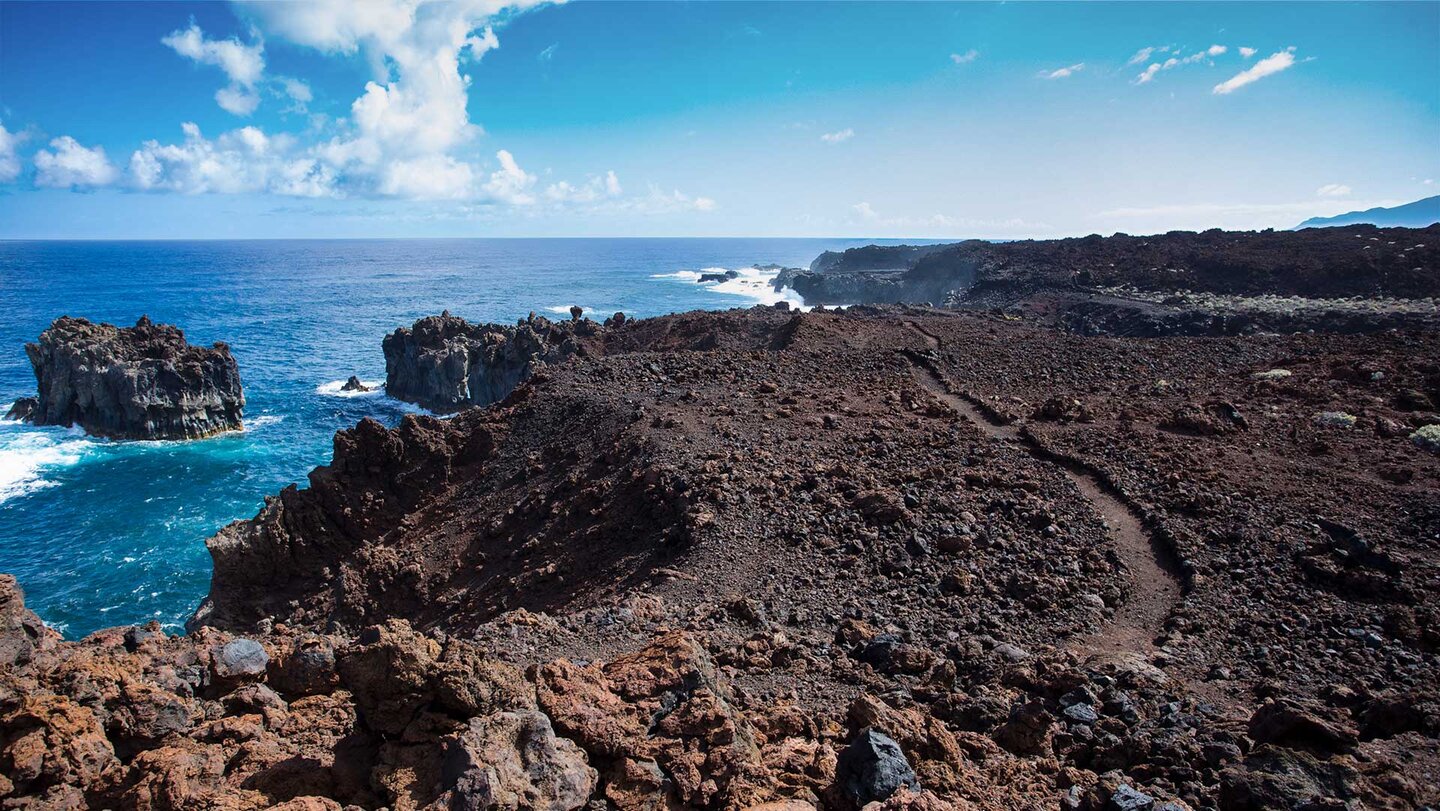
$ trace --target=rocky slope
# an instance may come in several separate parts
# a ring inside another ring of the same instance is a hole
[[[162,440],[193,439],[240,428],[244,399],[238,367],[227,345],[220,342],[209,348],[188,345],[179,327],[153,323],[143,315],[134,327],[124,328],[61,316],[25,349],[37,378],[38,396],[17,401],[8,417],[45,425],[80,426],[93,435],[118,439]]]
[[[1005,308],[1048,317],[1053,325],[1116,334],[1246,334],[1259,331],[1373,331],[1440,323],[1440,227],[1418,229],[1357,226],[1289,232],[1179,232],[1143,237],[1121,236],[998,243],[971,241],[916,252],[912,248],[865,248],[833,256],[822,266],[776,280],[797,290],[809,304],[932,302],[972,308]],[[1298,299],[1297,312],[1276,312],[1268,296]],[[1227,307],[1199,306],[1187,299],[1209,296],[1229,297]],[[1343,299],[1363,298],[1364,309],[1344,306]],[[1227,318],[1209,318],[1220,308]]]
[[[501,403],[444,420],[413,416],[391,431],[369,421],[337,435],[334,461],[209,542],[217,565],[210,598],[185,637],[125,628],[60,643],[23,609],[12,583],[0,583],[0,796],[9,807],[238,808],[859,808],[1102,809],[1415,808],[1440,802],[1440,548],[1440,460],[1420,429],[1440,422],[1435,332],[1154,340],[1072,336],[1001,316],[900,308],[805,313],[759,308],[597,326],[566,363],[545,363]]]

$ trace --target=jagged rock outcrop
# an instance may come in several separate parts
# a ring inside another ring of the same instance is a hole
[[[178,327],[154,323],[142,315],[134,327],[125,328],[68,317],[59,318],[33,342],[24,347],[37,379],[38,397],[17,402],[11,414],[38,425],[79,425],[92,435],[118,439],[162,440],[193,439],[240,428],[245,401],[237,364],[227,345],[218,342],[209,348],[189,345]]]
[[[382,341],[387,370],[386,393],[392,397],[412,402],[437,413],[451,413],[470,406],[484,406],[501,400],[544,365],[559,362],[583,350],[583,342],[603,329],[600,324],[574,316],[570,322],[554,322],[534,314],[512,326],[489,324],[472,324],[447,312],[419,319],[411,328],[400,327]]]

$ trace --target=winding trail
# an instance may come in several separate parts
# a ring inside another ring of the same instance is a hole
[[[1181,586],[1172,557],[1162,543],[1146,528],[1140,515],[1123,501],[1095,470],[1076,460],[1057,455],[1013,424],[1003,424],[987,416],[971,399],[955,393],[938,365],[926,357],[907,352],[913,377],[928,392],[963,416],[993,440],[1017,444],[1032,456],[1060,468],[1098,512],[1129,576],[1129,598],[1115,613],[1113,620],[1094,633],[1071,640],[1070,649],[1089,657],[1128,653],[1147,654],[1155,649],[1154,639],[1161,633],[1164,621],[1181,598]],[[932,354],[940,355],[942,340],[909,320],[904,325],[924,338]]]

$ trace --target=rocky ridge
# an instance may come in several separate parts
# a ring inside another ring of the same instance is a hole
[[[161,440],[194,439],[240,428],[245,401],[237,365],[227,345],[218,342],[209,348],[189,345],[178,327],[154,323],[142,315],[134,327],[124,328],[61,316],[25,349],[37,379],[38,397],[18,400],[7,417],[44,425],[80,426],[93,435],[117,439]]]
[[[1433,270],[1440,265],[1440,225],[1417,229],[1356,226],[1288,232],[1180,232],[1140,237],[1122,235],[994,243],[978,240],[927,248],[870,246],[823,257],[808,271],[788,273],[775,282],[792,288],[811,304],[931,302],[972,309],[1003,309],[1086,334],[1145,335],[1231,335],[1312,330],[1356,332],[1438,325],[1440,312],[1433,302],[1440,294],[1440,282]],[[1267,298],[1292,298],[1295,307],[1277,310]],[[1336,303],[1359,299],[1364,308]]]
[[[334,461],[209,542],[217,564],[210,599],[185,637],[134,627],[61,643],[25,611],[11,583],[0,589],[0,797],[13,806],[281,808],[862,808],[1415,808],[1440,802],[1439,605],[1440,457],[1412,437],[1440,420],[1433,332],[1166,340],[1081,337],[989,314],[859,307],[801,315],[774,308],[687,314],[595,328],[567,363],[545,363],[502,402],[445,420],[410,415],[394,430],[367,422],[337,435]]]

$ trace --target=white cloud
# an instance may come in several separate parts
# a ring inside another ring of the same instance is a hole
[[[821,134],[820,139],[825,142],[832,144],[840,143],[851,139],[855,134],[852,128],[848,128],[834,132]]]
[[[1216,85],[1213,89],[1212,93],[1222,95],[1231,93],[1240,88],[1255,82],[1265,77],[1285,70],[1295,65],[1294,46],[1286,50],[1278,52],[1257,62],[1254,66],[1237,74],[1224,82]]]
[[[1348,185],[1336,184],[1327,184],[1320,187],[1316,190],[1316,195],[1323,197],[1345,197],[1351,194],[1351,189]]]
[[[19,176],[21,165],[17,152],[17,148],[24,136],[9,132],[0,122],[0,182],[9,182],[14,180]]]
[[[1060,68],[1053,71],[1041,71],[1040,76],[1046,79],[1056,79],[1067,78],[1084,69],[1086,63],[1076,63],[1076,64]]]
[[[238,116],[249,116],[255,111],[261,99],[254,89],[236,84],[232,84],[216,92],[215,97],[217,104],[226,111]]]
[[[245,45],[235,38],[221,40],[207,39],[199,26],[192,22],[189,28],[175,31],[162,39],[162,43],[195,62],[219,67],[231,83],[215,93],[216,102],[225,110],[239,116],[249,116],[257,108],[260,100],[255,88],[261,80],[264,71],[263,42],[252,45]]]
[[[86,148],[70,136],[60,136],[49,142],[53,152],[42,149],[35,154],[33,159],[37,170],[35,181],[37,186],[55,188],[91,188],[108,185],[116,180],[119,173],[108,160],[103,147]]]
[[[543,62],[548,62],[552,60],[555,52],[558,48],[558,41],[557,43],[553,43],[540,51],[537,55],[537,60]]]
[[[397,159],[386,162],[381,171],[378,188],[379,194],[419,200],[440,199],[466,199],[474,195],[475,171],[469,164],[444,154],[429,154],[410,158]]]
[[[1158,52],[1164,53],[1169,49],[1162,46],[1148,46],[1138,50],[1127,62],[1128,65],[1137,65],[1145,62],[1150,59],[1152,55]]]
[[[577,185],[562,181],[548,185],[545,195],[549,200],[561,203],[589,203],[609,197],[619,197],[623,191],[616,174],[612,169],[603,177],[592,177],[585,183]]]
[[[1243,59],[1248,59],[1254,56],[1258,51],[1254,48],[1242,46],[1237,48]]]
[[[485,183],[483,189],[488,196],[497,201],[517,205],[530,205],[536,200],[531,192],[537,177],[524,171],[518,164],[511,153],[506,150],[501,150],[495,155],[501,166],[489,176],[489,180]]]
[[[1224,45],[1214,44],[1203,50],[1182,58],[1173,56],[1161,62],[1154,62],[1147,66],[1134,80],[1135,85],[1150,83],[1161,71],[1167,71],[1180,66],[1206,62],[1213,66],[1212,58],[1228,53],[1228,47]],[[1136,53],[1136,57],[1144,53],[1148,57],[1148,51],[1153,50],[1148,48]],[[1178,49],[1157,49],[1161,50],[1172,50],[1178,52]]]
[[[955,64],[965,64],[973,62],[980,56],[978,50],[972,48],[962,53],[950,53],[950,60]]]
[[[148,141],[132,154],[129,165],[130,184],[142,191],[167,191],[187,194],[268,192],[287,196],[318,197],[340,196],[335,170],[324,162],[295,148],[293,138],[283,135],[271,137],[258,128],[249,126],[223,134],[214,140],[205,138],[196,124],[188,123],[181,126],[185,137],[181,144],[162,144],[155,140]]]

